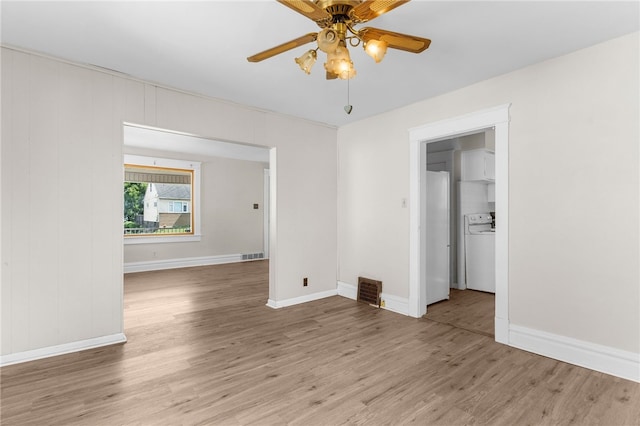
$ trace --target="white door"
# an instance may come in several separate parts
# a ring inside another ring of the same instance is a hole
[[[425,244],[426,276],[426,299],[427,305],[449,298],[449,236],[450,232],[449,223],[449,211],[450,207],[449,192],[449,173],[426,171],[426,240]]]

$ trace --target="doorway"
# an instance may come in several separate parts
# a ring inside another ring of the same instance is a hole
[[[193,178],[193,188],[194,204],[186,209],[194,214],[194,224],[189,235],[175,234],[165,237],[153,235],[146,239],[130,239],[125,241],[124,262],[124,273],[238,262],[246,260],[273,259],[276,254],[276,231],[275,226],[276,202],[276,148],[222,141],[175,131],[130,123],[123,123],[123,151],[126,157],[138,157],[153,161],[147,166],[157,166],[156,162],[170,162],[172,168],[186,168],[191,164],[204,164],[210,173],[202,179],[206,189],[200,193],[200,173]],[[269,267],[269,283],[270,295],[275,293],[275,267]],[[203,218],[207,229],[206,233],[200,232]],[[244,189],[249,191],[234,191],[232,185]],[[170,244],[176,242],[197,244]],[[212,238],[216,231],[219,238]],[[170,206],[166,214],[171,213]]]
[[[496,217],[500,218],[500,224],[496,232],[496,253],[495,340],[502,343],[508,343],[508,136],[509,104],[421,126],[410,130],[410,199],[417,201],[410,204],[410,255],[409,316],[420,317],[426,313],[426,268],[422,262],[427,236],[423,225],[425,218],[425,210],[422,206],[422,196],[421,189],[426,173],[426,144],[479,132],[489,128],[495,128],[495,154],[496,198],[495,205]]]

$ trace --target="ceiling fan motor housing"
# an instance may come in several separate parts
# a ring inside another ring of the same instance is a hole
[[[348,12],[354,7],[362,3],[362,0],[317,0],[316,4],[319,8],[324,10],[332,15],[348,15]]]
[[[351,12],[353,7],[363,2],[360,0],[319,0],[315,3],[322,9],[330,15],[331,15],[331,19],[324,21],[315,21],[321,27],[335,27],[336,24],[341,23],[356,23],[352,21]]]

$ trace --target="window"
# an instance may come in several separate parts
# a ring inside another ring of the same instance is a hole
[[[189,203],[187,202],[173,202],[168,204],[169,213],[170,212],[181,213],[188,213],[189,211],[188,206],[189,208]]]
[[[123,232],[126,244],[169,242],[180,240],[199,241],[199,212],[194,207],[198,207],[200,163],[129,155],[125,155],[123,203],[124,209]]]

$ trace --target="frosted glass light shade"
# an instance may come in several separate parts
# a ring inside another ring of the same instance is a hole
[[[317,42],[319,49],[326,53],[331,53],[335,51],[339,44],[340,40],[336,31],[330,28],[325,28],[318,33]]]
[[[310,50],[301,56],[295,59],[295,61],[306,74],[310,74],[311,68],[315,63],[317,59],[317,55],[315,50]]]
[[[381,40],[370,40],[365,43],[364,48],[365,52],[371,57],[378,63],[382,60],[387,51],[388,44]]]
[[[327,61],[325,64],[326,71],[336,75],[341,79],[351,79],[356,75],[356,71],[350,58],[349,52],[346,47],[339,45],[333,53],[327,53]]]

